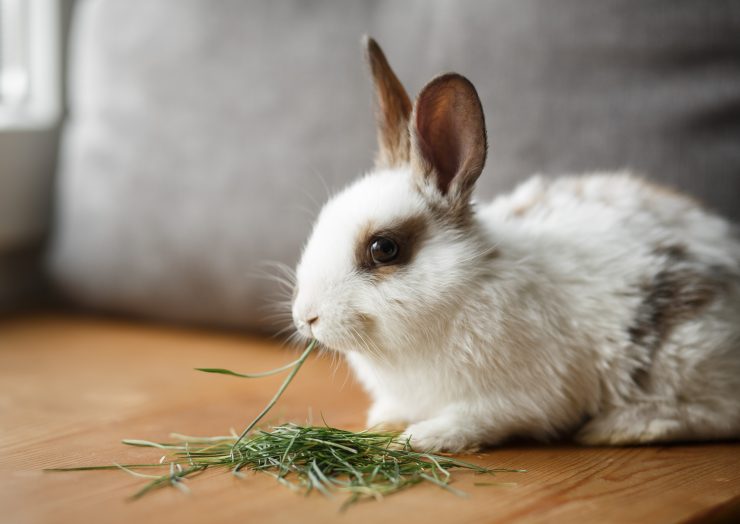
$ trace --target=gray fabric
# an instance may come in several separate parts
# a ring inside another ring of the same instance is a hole
[[[50,264],[59,284],[76,301],[111,309],[171,319],[254,327],[264,318],[262,307],[276,284],[256,277],[260,260],[295,262],[320,200],[370,166],[375,147],[370,84],[361,58],[360,37],[364,32],[376,36],[412,96],[436,73],[455,69],[477,85],[486,111],[491,151],[479,192],[481,199],[507,189],[533,172],[553,173],[631,167],[692,193],[727,215],[740,218],[740,5],[737,1],[523,0],[464,2],[459,0],[375,1],[335,1],[89,0],[77,12],[73,53],[71,118],[66,130],[59,182],[57,226]]]

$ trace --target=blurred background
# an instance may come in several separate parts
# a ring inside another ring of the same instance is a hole
[[[489,162],[480,182],[479,199],[488,198],[537,172],[552,174],[629,168],[688,192],[728,218],[740,219],[740,3],[736,0],[599,0],[432,0],[380,1],[283,0],[278,2],[235,0],[0,0],[0,310],[5,314],[34,307],[79,308],[177,322],[271,331],[265,308],[278,284],[260,276],[264,260],[295,264],[312,221],[325,197],[371,166],[374,153],[373,97],[359,42],[364,33],[376,37],[412,97],[432,76],[451,69],[469,77],[478,88],[486,113],[490,145]]]

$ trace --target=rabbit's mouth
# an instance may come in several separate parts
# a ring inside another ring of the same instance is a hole
[[[334,319],[325,318],[313,323],[310,327],[310,338],[315,338],[324,347],[340,353],[357,352],[371,354],[379,354],[381,351],[375,339],[371,336],[373,323],[369,316],[361,314],[354,314],[350,318]]]

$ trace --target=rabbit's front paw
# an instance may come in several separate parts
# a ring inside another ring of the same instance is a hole
[[[380,403],[376,403],[371,409],[368,415],[367,426],[371,431],[384,432],[399,433],[408,427],[408,423],[405,419],[404,415],[390,404]]]
[[[414,424],[408,427],[400,438],[408,441],[414,450],[429,452],[445,452],[456,453],[477,451],[480,447],[480,443],[473,439],[463,430],[458,422],[447,417],[439,417]]]

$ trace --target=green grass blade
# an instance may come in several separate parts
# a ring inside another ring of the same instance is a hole
[[[243,378],[253,379],[254,378],[262,378],[275,375],[287,371],[297,365],[300,359],[294,361],[274,369],[258,373],[252,373],[248,374],[235,372],[231,370],[220,368],[193,368],[197,371],[214,374],[219,374]]]
[[[235,448],[239,443],[259,422],[271,409],[283,393],[305,361],[317,345],[317,341],[314,339],[309,344],[304,352],[296,362],[297,362],[290,373],[271,400],[258,416],[244,429],[234,444]]]

